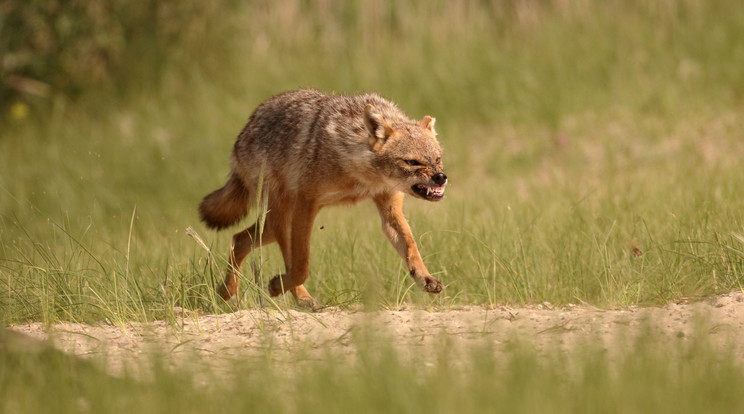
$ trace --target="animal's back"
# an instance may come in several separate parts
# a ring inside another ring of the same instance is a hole
[[[239,136],[236,145],[236,152],[246,147],[261,152],[270,152],[296,143],[292,140],[297,140],[310,119],[314,118],[318,110],[328,98],[324,93],[310,89],[299,90],[287,92],[277,95],[262,103],[256,108],[245,127]]]
[[[278,94],[260,104],[253,113],[237,140],[235,149],[240,152],[244,149],[258,150],[259,153],[294,147],[305,144],[311,140],[341,138],[358,138],[364,142],[365,135],[363,121],[364,107],[368,104],[373,104],[389,121],[400,118],[410,121],[395,105],[376,94],[364,94],[348,96],[338,95],[329,95],[313,89],[302,89]],[[312,149],[304,147],[305,152]],[[333,128],[328,130],[329,123]]]
[[[313,89],[303,89],[276,95],[257,107],[235,143],[233,154],[233,170],[250,190],[256,187],[260,176],[264,177],[266,184],[271,188],[295,192],[310,182],[320,187],[325,182],[342,178],[352,181],[362,165],[367,164],[370,156],[368,134],[364,125],[364,108],[369,103],[383,111],[390,120],[410,121],[394,104],[375,94],[367,94],[348,96],[328,95]]]

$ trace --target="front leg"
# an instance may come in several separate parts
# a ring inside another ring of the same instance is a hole
[[[422,260],[410,228],[403,214],[403,203],[404,193],[398,192],[390,194],[383,194],[373,197],[382,221],[382,230],[400,255],[406,262],[410,274],[416,283],[429,293],[440,293],[443,288],[443,284],[430,275]]]

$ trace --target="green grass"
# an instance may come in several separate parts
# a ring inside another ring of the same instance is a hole
[[[744,150],[742,99],[744,95],[744,7],[738,2],[691,0],[666,4],[640,2],[520,3],[489,6],[484,3],[335,3],[323,9],[299,2],[248,6],[214,21],[216,36],[203,36],[200,47],[214,46],[210,64],[192,64],[196,50],[170,51],[168,61],[159,61],[157,82],[138,69],[116,87],[98,87],[74,101],[58,96],[28,117],[4,114],[0,137],[0,312],[3,322],[77,320],[145,320],[172,318],[172,306],[222,311],[212,289],[223,273],[231,232],[214,233],[198,223],[196,208],[201,197],[223,183],[234,138],[255,106],[274,93],[306,85],[342,93],[373,89],[398,102],[411,116],[436,115],[450,183],[445,201],[435,205],[411,199],[405,207],[428,269],[447,285],[446,293],[434,298],[411,287],[404,266],[379,230],[378,216],[371,205],[323,210],[316,223],[308,288],[322,304],[343,305],[358,303],[395,308],[405,303],[446,308],[452,305],[583,301],[601,306],[661,303],[681,297],[708,295],[741,288],[744,259],[740,160]],[[250,259],[265,279],[282,270],[277,248],[269,247]],[[192,226],[207,245],[210,254],[185,233]],[[255,291],[247,292],[246,307],[255,301]]]
[[[421,348],[421,353],[406,357],[386,345],[371,340],[361,332],[355,336],[353,348],[359,354],[305,359],[301,355],[283,364],[270,358],[254,360],[237,359],[228,371],[216,368],[208,358],[195,355],[188,359],[192,364],[172,368],[157,355],[137,369],[112,377],[103,370],[100,363],[79,360],[40,345],[30,346],[5,333],[0,338],[4,351],[0,353],[0,410],[4,412],[140,412],[203,412],[217,409],[241,412],[342,413],[416,412],[439,413],[463,412],[554,413],[660,413],[737,412],[744,400],[740,385],[744,379],[744,367],[731,361],[732,355],[709,346],[705,332],[700,331],[692,337],[658,342],[658,337],[650,332],[629,340],[613,354],[588,343],[566,353],[557,349],[539,354],[528,344],[515,341],[505,346],[485,342],[457,352],[451,352],[446,345],[436,350]]]

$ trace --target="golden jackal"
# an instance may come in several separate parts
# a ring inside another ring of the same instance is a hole
[[[266,244],[277,241],[283,256],[286,272],[271,279],[267,290],[273,297],[289,290],[300,305],[314,307],[318,305],[303,285],[309,275],[309,255],[311,232],[316,214],[324,206],[355,203],[368,198],[373,199],[381,218],[383,231],[408,266],[411,277],[427,292],[440,293],[443,285],[430,275],[423,263],[402,208],[405,193],[429,201],[441,201],[447,181],[441,158],[442,151],[436,139],[434,118],[426,116],[420,121],[411,120],[394,104],[375,94],[344,96],[328,95],[315,90],[304,89],[279,94],[259,105],[238,137],[233,149],[230,175],[226,185],[203,198],[199,210],[201,218],[210,228],[222,229],[234,224],[246,215],[251,200],[255,200],[260,187],[267,197],[268,209],[262,235],[256,224],[234,235],[230,255],[230,263],[225,280],[217,289],[225,301],[237,293],[239,281],[236,275],[244,259],[256,243]]]

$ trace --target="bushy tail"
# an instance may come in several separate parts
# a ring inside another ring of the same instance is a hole
[[[202,201],[199,207],[200,218],[208,227],[219,230],[226,228],[236,223],[246,215],[248,211],[249,195],[248,191],[243,184],[240,178],[232,174],[226,184],[221,188],[207,195]]]

